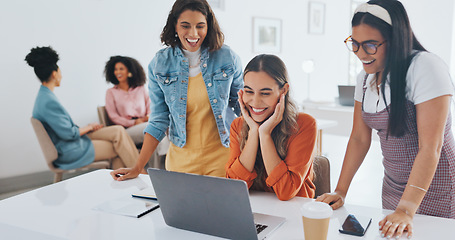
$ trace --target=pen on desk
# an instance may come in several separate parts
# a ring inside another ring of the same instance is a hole
[[[149,213],[158,208],[159,208],[159,205],[156,205],[156,206],[138,215],[137,214],[137,218],[139,218]]]
[[[132,194],[132,197],[144,199],[150,200],[154,200],[156,201],[158,200],[156,196],[154,195],[146,195]]]

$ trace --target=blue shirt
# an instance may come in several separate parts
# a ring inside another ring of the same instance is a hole
[[[87,135],[80,136],[79,127],[74,124],[69,114],[60,103],[54,93],[48,88],[42,85],[41,84],[35,103],[33,110],[33,117],[39,120],[43,125],[55,146],[58,153],[58,158],[53,163],[55,167],[66,170],[79,168],[87,165],[93,162],[95,154],[93,144]]]
[[[186,110],[189,74],[189,64],[187,59],[179,47],[168,47],[158,51],[156,55],[149,65],[149,91],[151,102],[151,112],[148,124],[144,131],[154,137],[159,141],[165,136],[165,132],[169,127],[169,135],[170,141],[180,148],[186,145]],[[239,57],[227,46],[223,45],[220,49],[209,53],[208,48],[201,49],[201,61],[200,66],[212,110],[217,126],[221,142],[225,147],[229,147],[229,136],[230,124],[240,113],[237,93],[243,86],[243,79],[242,68]]]

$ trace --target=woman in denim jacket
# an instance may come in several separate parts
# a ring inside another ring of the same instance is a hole
[[[167,22],[161,34],[161,41],[168,47],[159,51],[149,65],[149,90],[151,101],[151,112],[148,125],[145,130],[144,143],[137,164],[132,168],[119,169],[111,173],[112,177],[119,181],[136,177],[142,172],[145,165],[158,144],[165,135],[168,128],[171,144],[166,159],[166,170],[216,176],[225,176],[224,166],[227,162],[229,157],[229,131],[231,122],[240,112],[237,101],[237,92],[243,87],[242,68],[239,57],[228,47],[223,44],[224,38],[213,12],[205,0],[176,0],[168,17]]]

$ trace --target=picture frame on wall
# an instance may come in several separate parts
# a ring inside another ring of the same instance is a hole
[[[207,0],[207,1],[212,9],[215,10],[217,9],[220,10],[224,11],[225,7],[225,3],[224,0]]]
[[[311,34],[324,34],[325,16],[325,4],[321,2],[309,2],[309,7],[308,14],[309,18],[308,23],[308,32]]]
[[[266,18],[254,17],[253,20],[253,52],[258,53],[281,53],[281,27],[282,23],[281,19]]]

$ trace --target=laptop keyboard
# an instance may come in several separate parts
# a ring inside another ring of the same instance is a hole
[[[255,223],[256,228],[257,232],[257,234],[258,234],[268,227],[269,226]]]

